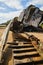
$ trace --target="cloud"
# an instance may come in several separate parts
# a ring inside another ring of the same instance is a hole
[[[0,7],[0,9],[4,10],[6,8]]]
[[[28,0],[28,2],[26,6],[28,6],[32,4],[34,5],[38,5],[43,6],[43,0],[29,0],[31,1]]]
[[[19,16],[21,11],[16,11],[14,12],[4,13],[0,13],[0,23],[2,23],[6,22],[6,21],[11,19],[17,16]]]
[[[1,2],[0,7],[0,23],[2,23],[6,22],[6,21],[11,19],[15,17],[15,16],[19,16],[19,15],[21,11],[22,9],[23,11],[23,7],[21,3],[21,0],[0,0],[0,4]],[[17,10],[17,11],[14,10],[18,9]]]
[[[21,9],[23,9],[23,6],[21,4],[21,0],[0,0],[0,1],[4,3],[8,6],[12,8]]]
[[[43,12],[43,6],[39,8],[41,9],[39,10],[42,10]]]

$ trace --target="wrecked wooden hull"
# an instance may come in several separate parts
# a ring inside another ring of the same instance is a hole
[[[7,43],[8,47],[7,51],[8,52],[4,53],[4,58],[3,56],[4,60],[3,65],[25,65],[23,64],[28,65],[43,65],[43,59],[41,55],[38,47],[39,45],[40,40],[35,37],[36,36],[30,35],[27,33],[17,33],[19,34],[14,34],[14,38],[15,37],[13,42],[9,43]],[[5,59],[5,57],[6,57],[6,58]],[[10,60],[11,60],[11,61],[10,62]]]

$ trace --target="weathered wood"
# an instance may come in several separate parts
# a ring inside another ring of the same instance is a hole
[[[14,61],[14,65],[19,64],[30,62],[29,63],[32,61],[28,58],[26,58],[21,60],[15,59]]]
[[[16,37],[15,37],[16,40],[14,42],[6,43],[9,44],[9,47],[8,48],[10,49],[10,48],[12,49],[12,57],[13,57],[13,60],[12,61],[13,61],[13,64],[12,65],[43,65],[43,60],[42,58],[35,47],[34,47],[32,38],[30,39],[29,36],[27,35],[27,33],[19,33],[18,36],[15,35]],[[21,40],[21,39],[24,39],[22,41],[17,40],[19,39]],[[34,40],[36,44],[37,44],[36,40]],[[22,36],[20,37],[20,36]],[[26,39],[27,38],[27,39]],[[25,41],[26,40],[26,41]],[[7,60],[7,59],[6,60]]]
[[[18,51],[25,50],[31,50],[36,48],[32,47],[30,48],[26,48],[16,49],[12,49],[12,51],[17,51],[20,50]]]
[[[25,65],[23,64],[28,65],[43,65],[43,60],[37,50],[34,46],[32,42],[32,37],[30,43],[29,41],[27,42],[22,42],[24,41],[20,42],[19,40],[18,45],[16,45],[16,46],[12,44],[13,45],[10,45],[12,49],[13,61],[14,61],[13,64],[16,65],[16,64],[19,65]],[[28,34],[24,34],[24,37],[26,35]],[[31,47],[32,44],[33,47]],[[23,37],[23,34],[21,34],[22,35]],[[36,41],[35,39],[34,41]],[[19,38],[19,37],[18,36],[18,38]],[[29,40],[29,37],[28,38]],[[17,38],[17,40],[18,40],[18,39]],[[37,45],[37,42],[36,43]]]
[[[1,47],[0,50],[0,63],[2,61],[3,51],[6,44],[7,39],[10,28],[11,24],[13,21],[10,21],[10,22],[3,33],[2,38],[1,36],[0,47]]]

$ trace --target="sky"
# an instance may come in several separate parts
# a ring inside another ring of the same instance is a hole
[[[0,0],[0,24],[5,22],[17,16],[19,16],[21,11],[23,11],[23,9],[24,9],[30,5],[32,4],[36,6],[37,7],[39,7],[43,12],[43,0]]]

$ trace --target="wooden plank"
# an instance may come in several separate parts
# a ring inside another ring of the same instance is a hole
[[[35,52],[31,52],[21,53],[16,54],[16,53],[12,55],[17,56],[28,55],[37,54],[39,52],[33,51]]]
[[[14,64],[17,65],[15,64],[20,64],[30,62],[32,61],[28,58],[26,58],[21,60],[15,59],[14,60]]]
[[[18,45],[14,44],[16,45],[11,44],[10,46],[16,46],[14,47],[21,46],[34,46],[31,44],[25,44],[25,45],[22,43],[18,43]]]
[[[38,61],[42,60],[41,56],[37,57],[32,57],[33,62],[34,61]]]
[[[14,50],[16,51],[20,50],[19,51],[23,50],[27,50],[36,49],[34,47],[30,48],[32,47],[28,48],[24,48],[18,49],[12,49],[13,52]]]
[[[28,50],[16,50],[15,52],[15,50],[12,52],[17,53],[23,53],[30,52],[37,51],[35,49],[32,49]]]

